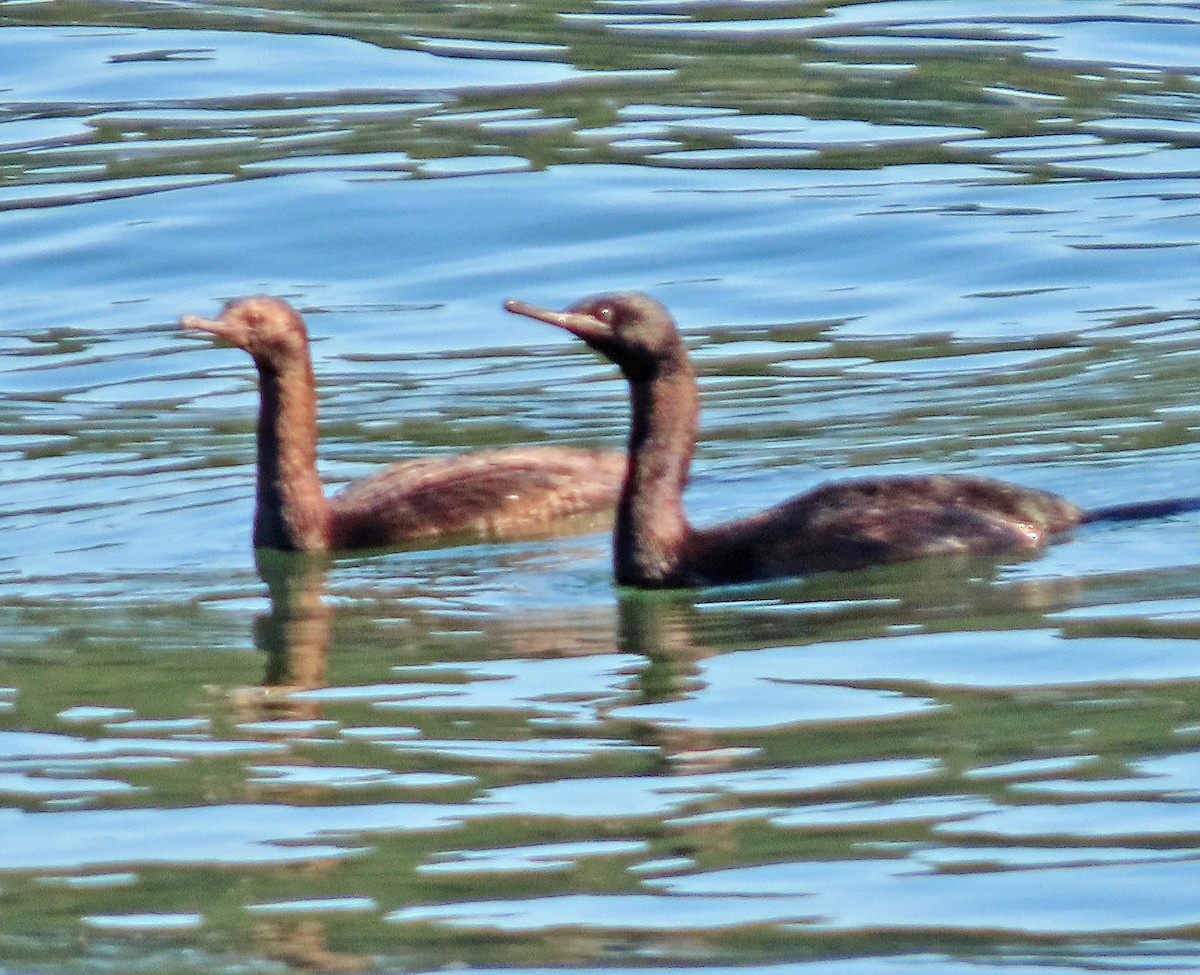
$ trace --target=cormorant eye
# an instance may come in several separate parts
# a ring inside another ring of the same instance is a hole
[[[601,304],[595,310],[595,317],[605,324],[610,326],[614,323],[616,316],[615,308],[609,304]]]

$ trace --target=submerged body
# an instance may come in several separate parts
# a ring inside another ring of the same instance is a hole
[[[933,475],[886,478],[865,478],[824,485],[756,515],[706,530],[691,530],[667,585],[738,582],[845,569],[934,556],[1001,553],[1037,548],[1051,535],[1073,528],[1087,517],[1079,507],[1057,495],[982,477],[955,475]],[[627,577],[627,584],[646,584]]]
[[[566,329],[619,366],[630,385],[632,412],[628,472],[618,504],[614,534],[614,569],[618,583],[649,589],[744,582],[953,554],[995,554],[1035,549],[1053,535],[1089,521],[1111,518],[1156,517],[1198,507],[1197,499],[1151,503],[1089,512],[1054,494],[982,477],[947,475],[864,478],[825,485],[758,514],[710,528],[696,529],[687,519],[681,502],[698,430],[699,400],[694,370],[672,317],[656,299],[636,293],[595,296],[559,313],[510,299],[506,309]]]
[[[317,398],[306,329],[300,315],[282,299],[259,296],[230,301],[216,320],[185,315],[180,325],[215,335],[251,353],[259,374],[260,404],[257,432],[257,478],[253,539],[256,547],[315,552],[381,547],[445,537],[505,539],[549,534],[592,516],[606,520],[616,502],[626,465],[620,452],[553,447],[498,448],[447,458],[427,458],[398,463],[353,483],[327,499],[317,471]]]

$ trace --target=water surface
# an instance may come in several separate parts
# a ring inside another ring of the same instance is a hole
[[[688,507],[701,524],[755,509],[839,474],[974,470],[1065,493],[1087,506],[1195,492],[1200,341],[1200,18],[1191,4],[1082,1],[991,3],[596,0],[557,8],[537,4],[80,5],[0,3],[0,308],[0,967],[39,972],[423,971],[461,964],[504,971],[913,973],[1185,971],[1199,967],[1200,596],[1194,543],[1200,516],[1084,529],[1036,558],[921,564],[744,588],[646,596],[613,589],[605,536],[405,551],[325,562],[254,554],[249,545],[256,391],[248,358],[179,332],[174,320],[249,291],[285,295],[307,314],[321,389],[322,474],[334,486],[392,459],[502,443],[621,444],[626,392],[612,368],[560,335],[500,311],[509,294],[552,306],[609,287],[652,290],[676,312],[700,371],[705,415]]]

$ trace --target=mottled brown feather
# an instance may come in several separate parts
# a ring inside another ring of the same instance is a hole
[[[937,556],[998,553],[1035,549],[1050,536],[1081,523],[1086,513],[1057,495],[981,477],[944,475],[858,479],[825,485],[751,517],[705,529],[691,527],[682,508],[682,493],[694,447],[700,409],[695,375],[671,315],[647,295],[628,293],[589,298],[560,313],[512,300],[507,309],[567,329],[618,365],[631,385],[631,427],[628,474],[618,506],[614,538],[614,571],[619,582],[644,588],[733,583]]]
[[[611,451],[565,450],[530,447],[486,450],[450,457],[401,462],[349,485],[330,498],[334,548],[352,548],[375,544],[381,535],[396,542],[460,534],[490,540],[546,534],[567,519],[590,516],[603,526],[610,523],[617,490],[625,471],[625,455]]]
[[[185,316],[180,325],[213,334],[251,353],[258,371],[261,400],[257,436],[258,455],[254,543],[259,547],[311,552],[382,547],[441,539],[473,538],[495,540],[540,536],[609,522],[627,465],[624,453],[557,447],[498,448],[444,458],[428,458],[400,462],[353,483],[327,500],[317,472],[317,400],[306,327],[299,314],[286,301],[262,295],[230,301],[216,320]]]

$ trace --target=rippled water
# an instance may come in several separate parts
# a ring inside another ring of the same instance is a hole
[[[509,294],[552,305],[607,288],[650,289],[676,312],[701,372],[705,414],[689,507],[699,523],[754,509],[846,471],[975,470],[1066,493],[1088,506],[1195,492],[1200,350],[1200,7],[1193,3],[1024,0],[1010,3],[597,0],[554,8],[537,4],[75,4],[8,0],[0,14],[0,968],[17,971],[227,972],[432,970],[438,967],[851,974],[1190,971],[1200,968],[1200,602],[1195,517],[1084,529],[1036,559],[920,564],[746,588],[641,596],[612,588],[605,536],[408,551],[322,563],[250,550],[255,388],[248,358],[179,333],[174,320],[252,290],[287,295],[308,315],[322,394],[322,473],[334,485],[390,460],[494,443],[621,443],[626,392],[612,369],[563,337],[499,310]]]

